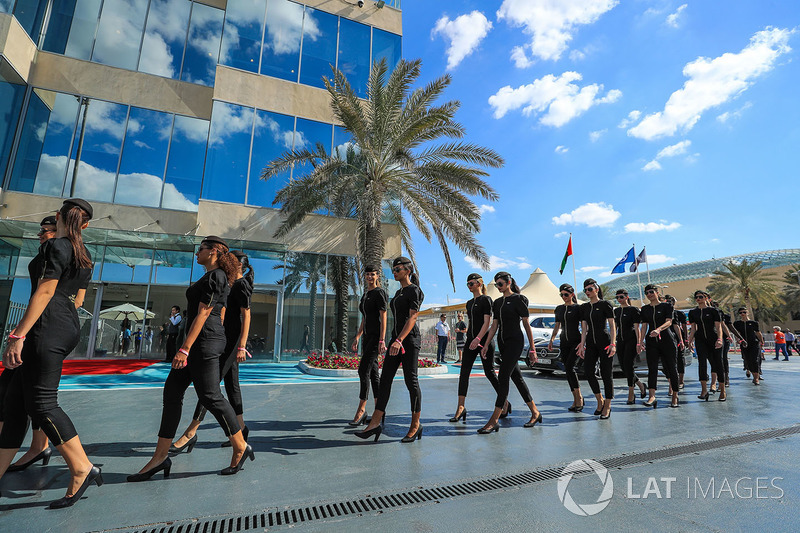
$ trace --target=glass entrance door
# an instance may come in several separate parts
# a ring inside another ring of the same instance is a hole
[[[279,348],[280,344],[283,300],[283,289],[279,286],[256,285],[251,300],[251,321],[248,340],[248,349],[252,355],[254,360],[280,362],[280,356]]]

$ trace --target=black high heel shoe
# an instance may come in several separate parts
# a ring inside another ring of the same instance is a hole
[[[372,429],[367,429],[363,431],[355,431],[354,435],[362,439],[367,439],[375,435],[374,442],[377,442],[383,430],[383,425],[379,425]]]
[[[423,427],[420,425],[417,430],[413,435],[403,437],[401,440],[402,443],[410,443],[415,441],[416,440],[421,440],[422,435],[423,431]]]
[[[573,405],[568,408],[568,411],[573,412],[580,412],[584,409],[585,401],[582,400],[581,405],[577,406]]]
[[[171,460],[168,456],[166,459],[156,466],[144,472],[127,476],[127,482],[140,482],[148,480],[154,475],[160,471],[164,471],[164,479],[169,478],[172,464]]]
[[[643,405],[649,408],[649,407],[656,408],[658,403],[657,399],[655,399],[651,402],[643,402]]]
[[[541,411],[538,416],[535,420],[527,422],[522,426],[525,428],[530,428],[534,427],[538,422],[538,424],[542,423],[543,417],[541,413]]]
[[[348,425],[352,427],[357,427],[364,424],[366,420],[367,416],[366,411],[358,420],[354,422],[352,421],[348,422]]]
[[[647,391],[646,387],[642,386],[640,389],[640,399],[643,399],[647,397]],[[642,381],[638,382],[641,383],[641,382]]]
[[[601,420],[606,420],[610,418],[611,414],[611,408],[609,408],[609,411],[607,415],[605,415],[601,414],[599,418]]]
[[[602,414],[602,408],[595,410],[593,414],[595,415],[593,416],[597,416],[601,414]]]
[[[72,506],[79,500],[87,489],[92,483],[96,483],[99,488],[103,483],[101,469],[95,466],[92,466],[91,470],[78,490],[71,496],[66,496],[54,501],[50,503],[49,508],[52,509],[58,509]]]
[[[709,401],[709,399],[710,393],[708,392],[707,391],[705,395],[699,395],[698,398],[699,399],[707,401]]]
[[[233,475],[237,473],[242,470],[245,462],[249,458],[252,462],[254,459],[254,453],[252,447],[248,444],[245,449],[244,453],[235,467],[227,467],[221,470],[220,473],[222,475]]]
[[[196,433],[187,443],[180,447],[178,447],[171,445],[169,449],[169,453],[180,453],[186,450],[186,453],[191,453],[196,444],[198,439]]]
[[[464,423],[466,423],[467,412],[468,411],[464,408],[461,413],[457,416],[454,416],[449,419],[449,422],[453,422],[453,423],[457,422],[461,419],[463,419]]]
[[[508,409],[505,413],[501,413],[499,417],[499,419],[503,419],[505,418],[512,413],[512,406],[510,402],[508,402]]]
[[[24,463],[20,464],[12,464],[7,468],[6,472],[13,472],[22,471],[26,469],[33,464],[42,459],[42,466],[48,466],[52,453],[52,449],[48,447],[44,450],[38,454],[32,459]]]
[[[246,442],[247,442],[249,434],[249,428],[245,425],[242,430],[242,435],[245,441]],[[224,442],[219,446],[222,447],[231,447],[232,445],[230,441],[231,440],[229,440]]]
[[[479,428],[477,431],[478,434],[489,434],[493,432],[499,432],[500,426],[499,428],[499,424],[495,424],[495,425],[487,429],[488,428]]]
[[[673,408],[678,408],[679,406],[679,402],[677,399],[675,403],[670,403],[670,407]]]

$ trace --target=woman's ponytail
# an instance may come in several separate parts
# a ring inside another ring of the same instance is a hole
[[[88,223],[91,217],[86,211],[77,205],[65,202],[62,206],[59,212],[66,231],[66,237],[72,245],[74,266],[79,269],[86,268],[92,268],[93,266],[82,240],[82,228],[84,224]]]
[[[232,253],[240,263],[243,276],[242,278],[250,291],[252,291],[254,284],[254,270],[252,266],[249,262],[249,257],[242,251],[233,251]]]
[[[224,272],[227,278],[229,286],[233,284],[237,277],[240,267],[240,263],[236,256],[219,243],[214,243],[213,248],[217,253],[217,264]]]

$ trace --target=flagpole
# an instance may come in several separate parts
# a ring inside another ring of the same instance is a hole
[[[645,260],[647,269],[648,283],[651,283],[650,273],[649,270],[649,263],[648,258],[646,252],[646,247],[642,248],[645,252]]]
[[[577,290],[576,265],[575,267],[574,245],[572,248],[573,251],[572,256],[573,263],[574,289]],[[570,241],[569,241],[571,244],[572,234],[573,233],[570,233]]]
[[[643,295],[640,276],[640,270],[637,265],[636,271],[637,275],[637,284],[639,289],[640,301],[643,306],[644,304]],[[635,243],[633,243],[634,248],[635,250]]]

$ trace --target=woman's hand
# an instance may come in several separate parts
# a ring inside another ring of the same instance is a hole
[[[579,344],[576,350],[576,352],[579,358],[584,359],[585,351],[585,345],[583,344]]]
[[[645,352],[645,345],[642,343],[637,343],[636,347],[637,349],[637,354],[641,354],[644,350]]]
[[[538,360],[537,353],[535,349],[531,349],[530,351],[529,349],[529,357],[530,361],[534,364],[538,362]]]
[[[189,350],[184,346],[182,346],[175,355],[172,361],[172,369],[180,369],[184,368],[187,364],[188,352]]]
[[[552,338],[548,344],[548,348],[547,346],[548,351],[552,351],[553,349],[553,341]]]
[[[484,360],[486,359],[486,357],[488,349],[488,341],[486,345],[481,348],[480,355],[483,361]]]
[[[722,347],[724,343],[722,338],[718,338],[715,343],[715,348],[720,348]]]
[[[13,369],[21,366],[23,362],[21,354],[23,345],[24,339],[13,339],[9,338],[8,343],[3,358],[3,365],[9,369]]]
[[[380,340],[378,344],[378,355],[382,355],[387,351],[386,347],[385,342],[384,340]]]
[[[389,349],[389,356],[394,356],[398,355],[401,351],[403,347],[402,346],[402,342],[397,339],[395,339],[392,343]]]
[[[470,343],[469,348],[471,350],[476,350],[480,345],[480,338],[477,338],[477,337]]]
[[[654,338],[658,338],[660,337],[660,333],[657,329],[653,329],[649,334],[650,337]]]
[[[747,348],[748,346],[748,344],[746,340],[742,339],[740,342],[741,347],[743,348]]]
[[[357,336],[352,342],[351,347],[351,352],[356,353],[358,348],[358,342],[359,340]]]
[[[237,347],[237,362],[242,363],[240,362],[245,362],[247,357],[252,357],[252,356],[247,350],[245,345],[241,345]]]
[[[608,357],[613,357],[613,356],[616,352],[616,348],[615,344],[611,344],[605,348],[608,355]]]

